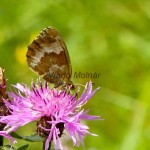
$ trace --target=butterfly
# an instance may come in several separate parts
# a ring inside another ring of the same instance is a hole
[[[32,42],[29,46],[28,44],[28,49],[26,55],[28,66],[35,72],[40,76],[42,76],[47,82],[55,84],[54,85],[54,87],[64,86],[68,85],[72,85],[71,79],[72,73],[72,69],[69,54],[66,46],[64,41],[60,35],[58,31],[51,27],[46,27],[48,28],[43,29],[39,34]]]

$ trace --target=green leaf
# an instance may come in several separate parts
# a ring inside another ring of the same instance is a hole
[[[14,132],[10,133],[11,136],[18,139],[23,139],[22,136],[21,136]]]
[[[26,136],[22,137],[24,140],[32,142],[39,142],[44,141],[44,137],[43,139],[41,136],[34,134],[36,135]]]
[[[18,139],[21,139],[32,142],[39,142],[44,141],[44,138],[36,134],[28,136],[21,136],[14,132],[10,134],[12,135],[11,136]]]
[[[17,150],[15,148],[10,145],[3,145],[5,146],[0,146],[0,150],[11,150],[9,149],[13,150]]]
[[[28,144],[23,146],[22,146],[16,150],[26,150],[28,148]]]

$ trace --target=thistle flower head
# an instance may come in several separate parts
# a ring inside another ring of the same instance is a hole
[[[7,116],[0,116],[0,123],[5,123],[6,125],[3,131],[0,132],[0,134],[3,132],[7,135],[11,132],[15,131],[18,127],[23,126],[28,123],[33,121],[37,121],[37,130],[38,134],[46,138],[45,146],[45,150],[47,150],[49,146],[50,141],[53,141],[55,149],[59,148],[62,150],[63,148],[60,141],[60,137],[62,136],[64,128],[66,129],[70,135],[73,141],[74,145],[78,146],[80,140],[83,145],[83,137],[87,134],[92,134],[88,130],[88,126],[81,124],[81,120],[91,120],[98,119],[98,116],[91,116],[87,114],[89,112],[83,110],[82,107],[95,93],[98,89],[92,91],[92,83],[90,82],[86,84],[85,89],[79,98],[77,98],[78,93],[72,94],[67,90],[60,90],[53,88],[48,87],[47,83],[43,86],[40,80],[38,84],[32,83],[32,89],[28,88],[26,84],[18,84],[14,86],[17,92],[13,92],[7,93],[11,101],[4,100],[5,104],[8,108],[11,114]],[[7,138],[11,140],[9,136]]]

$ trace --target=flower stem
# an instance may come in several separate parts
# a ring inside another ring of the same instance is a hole
[[[0,136],[0,146],[3,146],[3,138],[4,137]]]

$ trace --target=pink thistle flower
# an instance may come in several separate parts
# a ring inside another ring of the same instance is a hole
[[[6,116],[0,116],[0,123],[6,124],[4,131],[0,131],[0,135],[4,135],[7,138],[15,142],[13,138],[9,134],[17,129],[18,127],[23,126],[28,123],[34,121],[38,121],[37,126],[38,124],[37,130],[38,134],[46,138],[45,143],[45,150],[47,150],[51,141],[53,141],[54,147],[56,149],[61,148],[59,149],[63,150],[60,140],[62,134],[64,129],[66,129],[70,135],[73,141],[74,145],[79,146],[79,140],[84,146],[83,137],[87,134],[96,135],[88,132],[88,126],[81,124],[81,120],[91,120],[98,119],[98,116],[92,116],[87,114],[89,110],[85,111],[82,107],[95,93],[99,88],[92,91],[92,82],[87,83],[83,92],[80,98],[77,98],[78,92],[75,94],[71,94],[69,90],[60,90],[53,88],[48,87],[47,82],[43,87],[41,82],[38,84],[34,84],[34,81],[32,84],[32,89],[28,88],[26,84],[18,84],[14,86],[17,92],[9,92],[8,94],[10,101],[4,100],[5,104],[10,111],[10,115]]]

